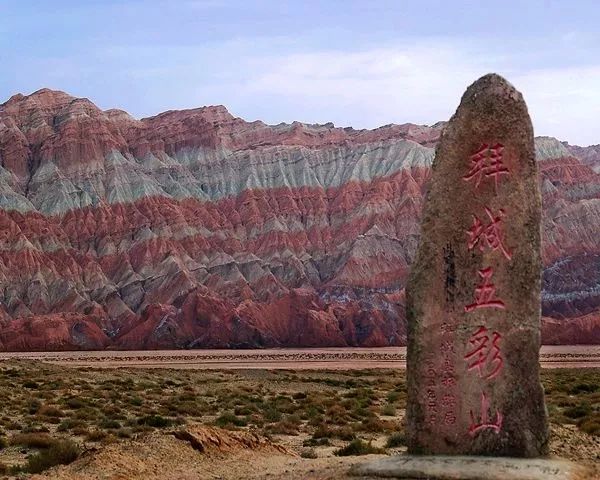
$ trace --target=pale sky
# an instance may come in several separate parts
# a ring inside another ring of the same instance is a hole
[[[522,91],[529,106],[536,135],[548,135],[583,146],[600,143],[600,2],[589,0],[556,1],[526,0],[465,1],[339,0],[139,0],[0,0],[0,103],[19,92],[27,94],[44,87],[63,90],[75,96],[87,97],[103,109],[120,108],[139,118],[168,110],[222,104],[233,114],[250,121],[259,119],[271,124],[296,121],[368,128],[394,123],[432,124],[451,117],[465,88],[484,73],[499,72]]]

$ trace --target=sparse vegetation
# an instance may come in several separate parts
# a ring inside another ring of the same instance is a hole
[[[199,423],[237,430],[250,429],[275,440],[286,438],[297,445],[298,454],[307,459],[325,455],[357,455],[385,452],[378,444],[390,449],[403,449],[406,443],[403,420],[406,403],[406,386],[403,372],[379,370],[347,371],[224,371],[69,369],[31,361],[7,361],[0,364],[0,467],[0,472],[32,472],[75,459],[82,448],[122,441],[187,423]],[[564,424],[589,436],[600,436],[600,369],[571,370],[543,370],[542,375],[551,421],[556,424]]]
[[[386,443],[386,447],[389,448],[395,448],[399,447],[407,445],[406,444],[406,437],[404,433],[402,432],[398,432],[389,436]]]
[[[39,473],[54,466],[62,464],[68,464],[76,460],[80,454],[80,448],[76,443],[68,439],[62,439],[60,440],[54,440],[47,449],[38,452],[29,457],[26,465],[24,469],[27,473]]]
[[[349,444],[342,448],[335,451],[335,455],[340,456],[346,456],[363,455],[372,454],[385,453],[384,449],[378,448],[373,446],[370,442],[368,443],[360,439],[353,439]]]
[[[301,451],[301,456],[302,458],[313,459],[318,458],[317,452],[313,448],[309,448]]]
[[[600,369],[560,369],[543,371],[542,378],[546,394],[546,400],[551,421],[558,424],[575,424],[581,432],[595,436],[600,436]]]

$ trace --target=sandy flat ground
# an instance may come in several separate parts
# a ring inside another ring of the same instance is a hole
[[[406,368],[406,347],[386,347],[380,348],[271,349],[257,350],[174,350],[152,351],[90,351],[56,352],[0,352],[0,359],[35,359],[66,366],[79,367],[90,366],[111,368],[122,367],[198,369],[289,369],[293,370],[316,369],[346,370],[351,369],[386,368]],[[573,368],[600,367],[600,346],[578,346],[543,346],[540,353],[540,360],[542,368]]]

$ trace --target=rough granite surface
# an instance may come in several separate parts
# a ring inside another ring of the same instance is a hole
[[[450,454],[534,457],[546,454],[548,449],[547,415],[539,376],[541,264],[540,241],[541,200],[534,150],[533,130],[526,105],[520,93],[502,77],[491,73],[479,79],[467,89],[456,112],[445,129],[437,149],[423,215],[420,243],[406,289],[408,332],[407,377],[407,432],[409,452],[419,454]]]

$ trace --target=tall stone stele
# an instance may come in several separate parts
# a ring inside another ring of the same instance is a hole
[[[422,221],[420,246],[407,284],[408,350],[408,394],[407,421],[409,454],[453,454],[534,457],[546,454],[548,446],[547,414],[539,374],[541,263],[540,254],[540,226],[541,204],[534,151],[533,129],[523,97],[511,84],[494,73],[479,79],[467,89],[455,114],[446,127],[437,148]]]

